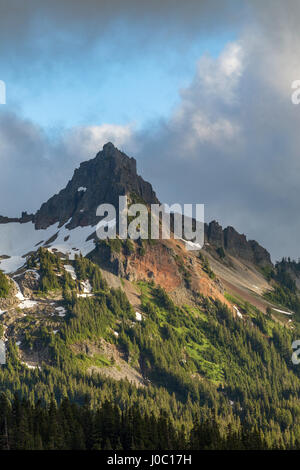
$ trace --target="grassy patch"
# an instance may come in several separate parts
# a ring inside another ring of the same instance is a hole
[[[112,362],[107,358],[104,355],[98,354],[92,356],[88,356],[84,354],[80,353],[75,356],[75,360],[77,364],[81,369],[85,370],[92,366],[101,367],[101,368],[106,367],[112,366]]]

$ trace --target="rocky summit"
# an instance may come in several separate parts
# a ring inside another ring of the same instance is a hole
[[[94,159],[81,163],[79,168],[75,170],[73,177],[68,183],[66,187],[43,204],[34,217],[34,221],[36,229],[45,229],[58,221],[60,226],[68,222],[68,228],[73,228],[80,226],[95,225],[99,219],[96,216],[96,210],[99,205],[105,203],[110,203],[118,208],[118,199],[120,195],[128,195],[132,193],[138,196],[148,204],[155,203],[159,203],[150,183],[144,181],[142,177],[137,174],[136,161],[134,158],[130,158],[118,149],[111,143],[107,143]]]

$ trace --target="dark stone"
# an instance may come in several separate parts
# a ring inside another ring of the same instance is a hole
[[[75,170],[73,177],[64,189],[44,203],[35,216],[34,221],[37,229],[44,229],[57,222],[61,226],[70,220],[68,228],[74,228],[78,226],[96,225],[100,218],[96,216],[96,211],[98,206],[103,203],[109,203],[114,205],[117,210],[118,206],[119,196],[134,193],[147,204],[155,203],[159,202],[153,189],[150,183],[146,182],[137,174],[136,165],[136,160],[127,156],[116,148],[111,142],[103,146],[103,150],[98,153],[94,159],[81,163],[79,168]],[[87,188],[86,191],[77,191],[81,187]]]
[[[90,260],[97,264],[102,268],[118,276],[123,277],[125,276],[125,272],[123,262],[121,258],[120,254],[113,252],[110,246],[104,242],[99,242],[101,243],[97,243],[95,249],[87,255]]]
[[[209,224],[207,232],[207,239],[208,237],[210,243],[214,244],[216,247],[220,247],[220,246],[224,247],[224,243],[223,230],[221,226],[217,221],[213,221]]]
[[[270,255],[266,249],[261,246],[255,241],[251,240],[249,242],[244,234],[239,234],[233,227],[229,226],[223,230],[221,226],[216,221],[212,221],[209,225],[205,224],[205,240],[211,245],[216,248],[223,247],[227,253],[235,257],[237,257],[250,262],[261,267],[266,266],[272,266],[272,263]]]

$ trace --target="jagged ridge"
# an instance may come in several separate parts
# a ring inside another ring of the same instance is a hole
[[[265,266],[273,266],[269,252],[254,240],[248,240],[244,234],[239,234],[233,227],[229,226],[223,230],[222,226],[217,221],[213,221],[206,225],[205,226],[205,234],[206,242],[216,247],[222,247],[230,254],[236,257],[238,257],[262,267]]]

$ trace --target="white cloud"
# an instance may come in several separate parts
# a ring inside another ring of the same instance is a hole
[[[102,124],[97,126],[84,126],[73,128],[65,134],[64,140],[64,144],[69,154],[79,151],[83,158],[95,155],[108,141],[112,141],[117,147],[121,148],[129,142],[133,134],[133,125],[123,125]]]

